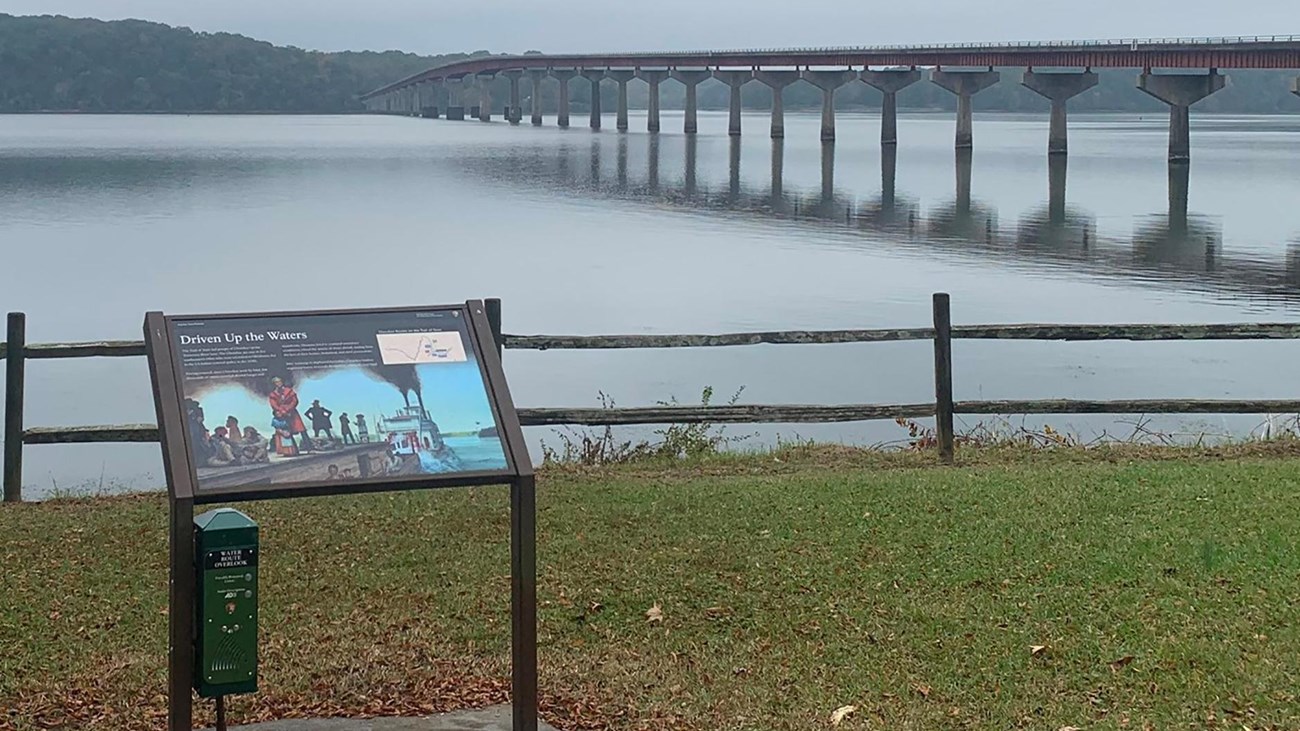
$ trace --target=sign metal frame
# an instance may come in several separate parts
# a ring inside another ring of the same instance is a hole
[[[536,568],[535,476],[518,416],[507,384],[485,304],[479,299],[460,304],[419,307],[326,310],[171,316],[155,311],[145,314],[144,333],[170,500],[169,559],[169,592],[168,731],[193,731],[195,576],[194,507],[214,503],[486,485],[509,484],[511,517],[512,731],[537,731]],[[175,323],[179,321],[308,316],[357,316],[390,313],[414,313],[454,310],[461,312],[480,365],[506,459],[505,470],[463,472],[440,475],[397,476],[347,482],[316,482],[200,488],[186,426],[182,367],[175,346]]]

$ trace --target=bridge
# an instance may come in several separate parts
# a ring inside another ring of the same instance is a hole
[[[802,80],[823,91],[821,139],[829,142],[835,139],[834,93],[844,85],[861,81],[883,92],[881,144],[897,144],[897,92],[921,80],[925,68],[930,81],[958,96],[956,148],[972,148],[972,96],[1002,81],[1000,69],[1024,67],[1021,83],[1052,102],[1048,154],[1067,154],[1067,101],[1099,83],[1093,68],[1139,68],[1137,87],[1170,107],[1170,161],[1190,160],[1189,108],[1228,84],[1221,69],[1300,69],[1300,36],[1258,36],[1229,38],[1142,39],[840,48],[501,56],[479,57],[437,67],[389,84],[361,96],[370,112],[465,120],[467,98],[477,102],[468,108],[471,119],[492,120],[491,82],[499,75],[509,79],[510,98],[503,117],[515,125],[522,121],[521,81],[526,75],[531,82],[531,123],[541,125],[544,81],[558,81],[558,126],[570,126],[569,84],[576,76],[587,80],[593,91],[588,124],[597,131],[602,125],[600,86],[606,79],[618,84],[617,129],[628,130],[628,83],[637,78],[649,85],[648,132],[660,132],[660,84],[669,78],[686,86],[685,134],[698,132],[696,86],[712,77],[730,86],[729,134],[741,135],[741,88],[752,81],[773,89],[771,137],[784,137],[783,89]],[[1290,91],[1300,95],[1300,77]]]

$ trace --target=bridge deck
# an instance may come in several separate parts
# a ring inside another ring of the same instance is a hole
[[[506,71],[587,68],[736,68],[825,66],[838,67],[897,66],[1032,67],[1283,69],[1300,69],[1300,36],[1258,36],[1209,39],[1143,39],[866,47],[854,48],[769,49],[707,51],[506,56],[481,57],[436,67],[367,93],[363,100],[423,82]]]

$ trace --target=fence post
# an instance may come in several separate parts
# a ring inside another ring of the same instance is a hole
[[[935,373],[936,429],[940,457],[943,463],[951,465],[954,461],[954,428],[951,339],[950,301],[948,293],[934,293],[933,298],[934,346]]]
[[[502,329],[502,303],[500,298],[489,298],[484,301],[485,307],[485,311],[490,327],[493,339],[497,349],[499,357],[503,354],[504,340]]]
[[[3,502],[22,502],[22,457],[24,430],[23,406],[24,402],[25,350],[25,313],[12,312],[7,315],[5,405],[3,467]]]

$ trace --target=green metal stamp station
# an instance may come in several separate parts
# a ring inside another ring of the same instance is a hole
[[[258,525],[238,510],[223,508],[205,512],[194,519],[196,534],[197,587],[200,597],[196,603],[195,688],[200,696],[211,698],[257,691],[258,582]]]

